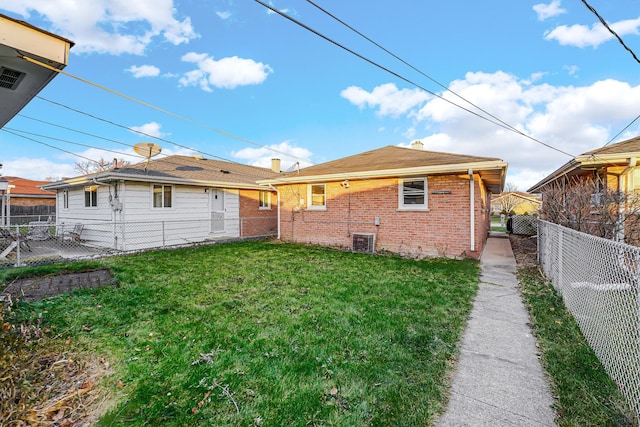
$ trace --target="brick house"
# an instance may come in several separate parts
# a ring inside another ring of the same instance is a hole
[[[12,224],[25,223],[32,221],[44,221],[50,216],[55,219],[56,196],[55,192],[42,190],[39,186],[47,184],[47,181],[36,181],[18,177],[8,176],[1,176],[8,181],[9,189],[9,196],[6,197],[6,205]]]
[[[369,252],[386,251],[419,257],[435,256],[479,258],[490,229],[490,193],[500,193],[504,185],[507,166],[501,159],[425,151],[419,142],[408,148],[389,146],[258,181],[277,189],[279,197],[279,235],[282,240],[331,246]]]
[[[89,245],[124,250],[134,250],[162,246],[241,237],[275,236],[277,231],[277,210],[271,206],[271,201],[276,199],[276,193],[269,188],[256,184],[256,180],[278,175],[269,169],[193,156],[180,156],[174,155],[96,173],[45,184],[41,188],[57,192],[56,224],[60,227],[72,227],[79,223],[83,225],[82,240]]]

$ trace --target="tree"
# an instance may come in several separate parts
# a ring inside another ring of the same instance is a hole
[[[640,197],[635,194],[627,194],[604,185],[595,178],[568,178],[562,181],[556,181],[547,185],[544,189],[542,206],[540,212],[542,219],[579,231],[600,237],[624,242],[638,246],[640,242]]]
[[[517,205],[520,201],[518,197],[511,193],[502,193],[496,201],[501,211],[501,212],[509,214]]]
[[[130,164],[130,162],[126,160],[122,159],[115,159],[112,161],[107,161],[102,157],[97,161],[93,161],[89,160],[85,161],[79,161],[75,163],[74,168],[79,174],[85,175],[105,171],[112,169],[116,166],[116,162],[118,167],[126,166]]]

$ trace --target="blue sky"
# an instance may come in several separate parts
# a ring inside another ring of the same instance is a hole
[[[75,41],[66,72],[176,114],[179,118],[139,104],[62,74],[57,77],[0,132],[2,174],[37,179],[75,176],[74,163],[88,159],[126,158],[134,161],[132,145],[152,140],[163,147],[163,154],[195,154],[268,167],[271,157],[283,158],[283,167],[314,164],[389,145],[406,145],[419,138],[428,150],[501,158],[509,163],[508,181],[523,191],[574,156],[604,145],[640,114],[640,66],[580,0],[527,1],[497,0],[486,2],[459,0],[437,2],[415,1],[313,1],[416,68],[411,68],[377,48],[305,0],[271,0],[271,6],[396,74],[389,73],[342,49],[264,7],[255,0],[91,0],[0,0],[0,12]],[[640,55],[640,11],[635,0],[589,1],[634,51]],[[497,125],[442,100],[442,97],[484,116],[459,95],[531,138]],[[616,139],[632,138],[640,133],[637,121]],[[161,140],[132,132],[138,129]]]

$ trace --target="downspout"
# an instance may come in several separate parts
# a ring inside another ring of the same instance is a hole
[[[475,197],[475,188],[474,183],[473,170],[469,168],[468,172],[470,181],[470,235],[471,233],[470,240],[470,248],[471,252],[475,252],[475,211],[474,207]]]
[[[280,200],[280,193],[278,188],[271,185],[268,186],[271,190],[276,192],[277,198],[277,239],[280,240],[281,236],[281,225],[280,221],[281,217]]]

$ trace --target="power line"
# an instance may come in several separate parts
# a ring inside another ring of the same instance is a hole
[[[618,41],[632,56],[636,61],[636,62],[640,63],[640,59],[636,55],[632,49],[628,47],[622,39],[608,24],[604,19],[597,11],[594,7],[593,7],[585,0],[581,0],[584,4],[599,20],[602,24]]]
[[[310,0],[306,1],[338,22],[388,54],[402,63],[447,91],[469,104],[518,133],[523,134],[521,131],[487,111],[481,107],[470,101],[449,88],[445,85],[411,64],[358,30],[322,7]]]
[[[368,63],[438,98],[475,116],[503,128],[518,134],[527,138],[548,148],[566,155],[573,158],[575,156],[541,141],[516,129],[512,126],[503,124],[492,120],[488,118],[449,100],[431,91],[403,76],[351,49],[325,35],[268,4],[260,0],[254,0],[259,4],[310,32],[342,49]]]

